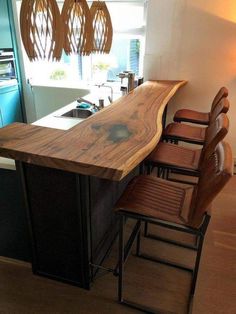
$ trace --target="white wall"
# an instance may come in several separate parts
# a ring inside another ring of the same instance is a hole
[[[189,107],[204,111],[209,111],[212,100],[219,88],[224,85],[229,89],[229,98],[231,105],[229,113],[230,123],[230,131],[227,139],[231,144],[236,158],[236,125],[235,121],[236,113],[236,0],[148,0],[146,50],[144,64],[145,74],[145,79],[183,79],[188,80],[188,84],[180,90],[171,102],[169,108],[169,120],[171,120],[175,110],[181,107]]]

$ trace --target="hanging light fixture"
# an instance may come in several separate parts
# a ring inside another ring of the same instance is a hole
[[[64,38],[64,49],[66,54],[77,53],[81,55],[88,55],[92,52],[93,38],[93,30],[91,16],[89,8],[86,0],[65,0],[62,11],[62,19],[64,26],[65,31]]]
[[[93,2],[91,7],[90,10],[92,19],[94,35],[93,40],[93,52],[102,53],[109,53],[111,48],[112,43],[113,31],[111,19],[108,9],[105,2],[104,1],[100,1],[98,0]]]
[[[22,0],[20,15],[20,23],[21,35],[24,47],[28,56],[30,61],[39,60],[52,60],[60,60],[62,52],[63,46],[63,25],[61,19],[60,12],[56,0]]]

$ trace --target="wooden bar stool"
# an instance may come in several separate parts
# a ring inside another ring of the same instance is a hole
[[[226,114],[222,113],[216,118],[216,120],[212,122],[210,126],[206,128],[206,138],[202,149],[198,149],[186,147],[169,143],[160,142],[152,152],[145,160],[145,165],[147,169],[147,174],[150,174],[152,169],[156,167],[163,170],[167,169],[176,170],[180,173],[186,175],[199,176],[200,169],[205,159],[209,157],[215,150],[219,142],[223,140],[226,135],[227,135],[229,127],[229,120]]]
[[[154,313],[152,309],[142,306],[124,298],[123,293],[124,282],[123,278],[124,274],[124,266],[126,262],[131,248],[136,238],[137,240],[137,256],[153,262],[161,263],[171,267],[179,268],[192,273],[192,279],[189,297],[189,304],[190,304],[194,294],[204,238],[210,218],[211,203],[216,196],[222,189],[228,181],[232,175],[233,163],[231,148],[226,142],[220,142],[216,151],[210,158],[206,160],[202,168],[199,183],[195,186],[173,182],[155,177],[142,175],[136,177],[131,181],[123,194],[115,206],[115,211],[119,219],[119,265],[118,298],[119,302],[137,309],[145,311],[147,313]],[[146,222],[157,225],[177,231],[194,235],[197,239],[196,246],[183,245],[175,241],[166,241],[171,245],[183,246],[186,250],[191,249],[196,251],[196,257],[193,269],[184,265],[184,255],[183,258],[183,266],[172,261],[148,256],[141,252],[140,234],[140,230],[142,222]],[[124,229],[127,218],[135,219],[136,224],[126,245],[124,243]]]
[[[204,127],[194,126],[181,123],[173,122],[175,123],[171,123],[164,129],[163,134],[163,139],[167,141],[171,141],[176,142],[181,141],[194,144],[203,145],[205,140],[207,127]],[[229,109],[230,105],[228,99],[224,97],[214,106],[214,108],[211,113],[210,118],[210,124],[215,120],[220,113],[227,113]]]
[[[211,111],[207,113],[199,112],[194,110],[186,109],[182,109],[177,111],[174,116],[173,120],[176,122],[186,122],[198,124],[207,125],[210,123],[210,116],[212,111],[217,103],[223,98],[228,97],[228,90],[226,87],[222,87],[218,92],[213,100],[211,107]]]

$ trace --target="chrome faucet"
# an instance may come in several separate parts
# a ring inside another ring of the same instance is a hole
[[[111,93],[110,97],[109,95],[108,98],[109,102],[112,103],[113,101],[113,90],[112,86],[108,85],[104,85],[106,84],[104,83],[100,84],[98,84],[94,85],[100,88],[103,87],[105,88],[109,88]]]
[[[122,83],[124,78],[127,78],[128,80],[127,90],[128,94],[131,90],[133,90],[135,86],[134,85],[135,75],[136,74],[130,71],[124,71],[122,72],[117,75],[121,80],[121,85]]]

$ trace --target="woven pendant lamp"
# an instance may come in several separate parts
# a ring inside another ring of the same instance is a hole
[[[56,0],[22,0],[20,15],[20,23],[21,35],[24,47],[28,56],[30,61],[39,60],[60,60],[61,58],[63,46],[63,25],[61,19],[60,12]]]
[[[102,53],[109,53],[111,48],[112,43],[113,31],[110,15],[105,2],[103,1],[94,1],[90,9],[92,20],[94,33],[93,46],[93,52]]]
[[[67,55],[72,53],[76,53],[82,55],[88,55],[92,52],[93,38],[93,30],[91,16],[89,8],[86,0],[65,0],[62,11],[62,19],[64,26],[65,31],[64,40],[64,50]]]

